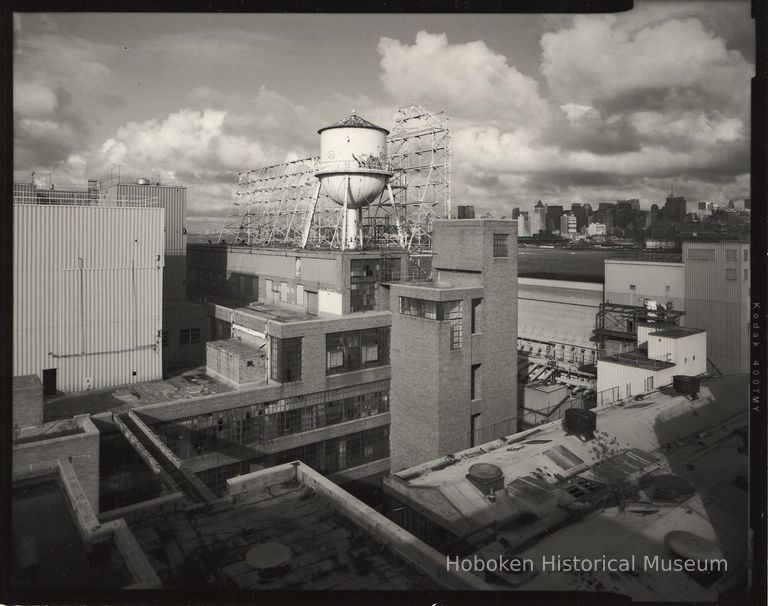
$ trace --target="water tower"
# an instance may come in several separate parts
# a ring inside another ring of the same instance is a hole
[[[351,116],[319,130],[321,147],[318,167],[315,173],[323,192],[342,208],[341,227],[341,250],[362,248],[363,243],[362,220],[362,210],[376,200],[389,185],[388,181],[393,174],[387,161],[387,138],[389,131],[358,116],[353,112]]]

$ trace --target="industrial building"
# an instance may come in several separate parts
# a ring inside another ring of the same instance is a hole
[[[44,197],[23,194],[18,189],[14,202],[13,376],[36,375],[42,381],[45,395],[83,391],[115,385],[136,383],[160,378],[162,374],[161,345],[162,310],[161,303],[164,263],[164,214],[151,198],[114,198],[109,201],[89,199],[86,191],[79,200],[65,195],[62,199],[47,190]]]
[[[634,261],[605,261],[605,302],[642,306],[645,301],[652,301],[663,309],[684,312],[680,319],[680,325],[704,329],[707,333],[710,370],[720,374],[733,374],[747,371],[749,367],[749,249],[749,241],[716,237],[697,237],[683,240],[682,262]]]
[[[637,399],[585,411],[576,409],[562,419],[396,472],[385,479],[384,488],[391,500],[386,515],[454,561],[506,561],[518,569],[473,569],[494,590],[611,592],[638,601],[717,601],[729,598],[738,603],[746,602],[750,561],[748,536],[746,375],[713,378],[700,383],[697,397],[668,388],[655,388]],[[722,566],[708,574],[648,566],[644,558],[668,561],[678,558],[719,558]],[[628,567],[617,572],[599,563],[626,561]]]
[[[163,303],[162,356],[164,370],[187,367],[199,366],[205,362],[205,345],[209,335],[209,325],[205,308],[197,302],[187,300],[187,236],[186,221],[187,215],[186,186],[169,184],[146,178],[131,179],[122,176],[115,179],[98,183],[100,197],[106,200],[133,198],[151,198],[158,207],[164,210],[165,218],[164,243],[165,263],[163,277],[162,299]]]
[[[424,282],[392,283],[389,287],[392,327],[391,468],[395,470],[514,431],[517,427],[517,407],[515,362],[517,337],[516,282],[516,226],[513,221],[493,220],[436,221],[433,227],[433,280]]]

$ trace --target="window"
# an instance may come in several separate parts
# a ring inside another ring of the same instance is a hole
[[[655,377],[651,376],[645,379],[645,391],[647,392],[653,390],[654,382],[654,378]]]
[[[481,385],[482,381],[481,372],[481,364],[476,364],[471,366],[471,379],[470,392],[471,400],[475,400],[482,397],[482,390]]]
[[[738,278],[737,270],[735,269],[726,269],[725,274],[725,279],[728,280],[737,280]]]
[[[301,380],[302,376],[302,340],[300,337],[296,338],[287,338],[283,339],[275,337],[270,337],[270,378],[281,383],[286,383]]]
[[[748,281],[749,279],[749,271],[748,269],[744,269],[743,272],[743,277],[744,281]]]
[[[169,344],[169,331],[167,330],[162,330],[162,348],[168,348]]]
[[[472,299],[471,330],[472,334],[474,334],[482,331],[481,321],[482,319],[482,299]]]
[[[371,310],[375,309],[376,286],[378,282],[400,280],[400,258],[367,258],[365,259],[352,259],[350,263],[350,310],[353,312]]]
[[[451,349],[456,350],[462,348],[462,313],[463,301],[459,300],[460,301],[452,301],[444,302],[446,314],[445,319],[450,322],[451,330]]]
[[[183,346],[200,343],[200,327],[194,328],[181,329],[179,333],[179,344]]]
[[[399,297],[399,314],[436,320],[443,318],[438,318],[438,302],[419,299],[408,297]]]
[[[474,447],[480,440],[481,417],[481,413],[471,414],[470,421],[470,448]]]
[[[748,262],[749,260],[749,250],[746,248],[744,248],[743,251],[743,260],[744,262]]]
[[[445,302],[423,300],[409,297],[399,297],[399,309],[401,314],[406,315],[441,321],[449,321],[451,326],[451,349],[460,349],[462,346],[462,329],[463,301],[443,301]]]
[[[336,333],[330,333],[326,335],[326,354],[327,358],[326,375],[336,374],[389,364],[389,327],[376,328]]]
[[[508,257],[508,234],[493,234],[493,257]]]
[[[731,249],[726,251],[726,259],[730,261],[736,261],[737,259],[737,252],[735,249]]]
[[[630,284],[629,287],[630,290],[636,290],[636,288],[637,288],[635,284]]]
[[[696,260],[711,260],[715,258],[715,253],[714,249],[703,249],[691,248],[688,253],[688,258]]]

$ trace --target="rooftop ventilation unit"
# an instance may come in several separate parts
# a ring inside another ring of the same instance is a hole
[[[497,491],[503,489],[504,485],[504,478],[502,470],[496,465],[485,463],[478,463],[469,467],[466,478],[480,490],[484,495],[492,495]]]

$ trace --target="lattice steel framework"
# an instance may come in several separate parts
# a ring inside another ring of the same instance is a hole
[[[363,225],[364,247],[369,248],[407,248],[415,252],[429,250],[431,246],[431,224],[434,219],[450,217],[450,176],[449,131],[445,114],[433,114],[418,106],[400,108],[395,117],[393,129],[388,139],[389,157],[394,173],[391,184],[364,212]],[[341,241],[341,207],[319,190],[319,181],[314,175],[319,158],[313,157],[255,169],[239,173],[233,199],[220,233],[220,241],[240,245],[301,247],[305,237],[307,248],[339,248]],[[398,222],[405,233],[398,234]]]

